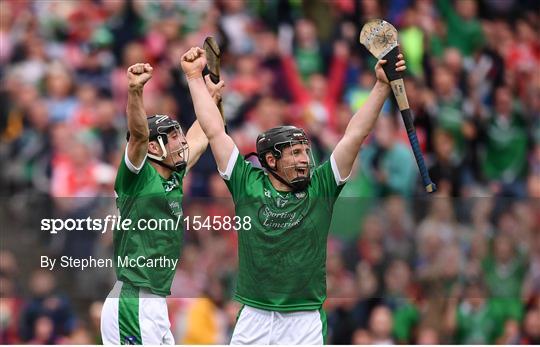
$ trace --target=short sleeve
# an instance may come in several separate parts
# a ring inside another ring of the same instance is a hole
[[[350,175],[348,177],[342,178],[337,167],[335,160],[332,153],[330,159],[315,169],[312,179],[312,183],[313,187],[316,191],[316,195],[320,197],[330,197],[334,201],[341,192]]]
[[[130,161],[127,154],[127,145],[126,147],[124,156],[119,166],[115,182],[115,191],[117,195],[123,195],[121,194],[131,195],[142,187],[149,179],[152,173],[152,168],[145,158],[139,167],[137,167],[132,163]]]
[[[235,146],[231,154],[227,167],[224,172],[219,171],[220,175],[224,180],[235,201],[240,197],[242,193],[246,191],[247,187],[250,187],[260,176],[262,169],[256,168],[240,154],[238,148]]]

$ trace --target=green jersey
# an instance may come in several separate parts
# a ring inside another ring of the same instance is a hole
[[[236,216],[242,221],[238,230],[239,254],[239,271],[235,299],[244,304],[257,308],[276,311],[293,311],[316,310],[321,307],[326,297],[326,259],[327,239],[334,204],[343,187],[344,181],[340,177],[333,157],[313,171],[311,182],[306,190],[299,192],[282,192],[275,189],[264,170],[254,167],[240,155],[236,147],[230,158],[226,172],[221,174],[232,195],[235,205]]]
[[[185,170],[180,173],[173,172],[169,179],[165,179],[145,160],[139,169],[128,160],[126,148],[126,153],[119,167],[115,183],[116,203],[122,220],[131,220],[130,228],[117,228],[113,232],[115,272],[118,280],[129,283],[134,286],[148,289],[155,294],[165,296],[170,294],[170,289],[180,254],[183,238],[182,208],[181,203],[183,194],[182,181],[185,174]]]
[[[456,323],[457,323],[454,343],[461,344],[493,344],[500,335],[504,327],[504,320],[497,307],[492,300],[486,299],[485,304],[475,311],[470,304],[466,302],[461,303],[457,310]]]
[[[527,126],[519,113],[513,113],[510,119],[505,120],[504,118],[493,115],[486,125],[486,130],[485,153],[483,165],[483,170],[486,177],[492,180],[503,180],[507,182],[511,182],[517,179],[525,177],[527,172],[527,150],[528,146],[527,133]]]

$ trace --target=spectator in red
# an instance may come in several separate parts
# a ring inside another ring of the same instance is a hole
[[[342,42],[337,42],[334,47],[334,53],[330,67],[328,78],[319,73],[313,74],[308,77],[307,87],[303,82],[299,71],[297,65],[292,56],[285,54],[282,55],[282,63],[284,76],[286,77],[293,101],[298,108],[300,117],[296,122],[300,125],[314,123],[320,126],[326,126],[333,130],[337,126],[336,111],[340,100],[345,78],[347,66],[347,58],[349,54],[349,50],[346,44]]]
[[[97,89],[93,85],[89,84],[82,84],[77,87],[76,91],[76,95],[79,102],[73,113],[73,116],[71,122],[79,131],[83,131],[93,126],[95,122],[96,116],[95,109],[98,98]]]
[[[0,340],[2,344],[16,344],[20,343],[19,327],[18,327],[23,301],[18,293],[17,282],[16,278],[19,274],[18,265],[15,257],[12,252],[5,250],[0,250],[0,280],[1,284],[0,289]]]
[[[540,63],[540,40],[538,40],[538,32],[526,19],[521,19],[516,22],[515,28],[517,33],[508,48],[507,54],[505,58],[506,66],[511,73],[515,73],[518,90],[520,95],[524,95],[527,91],[527,87],[530,83],[530,79],[534,76],[535,70],[537,74]]]
[[[242,55],[236,61],[236,73],[230,84],[231,90],[239,93],[248,99],[258,93],[263,86],[259,73],[259,62],[256,56],[252,55]]]
[[[81,133],[74,135],[70,133],[63,135],[57,135],[63,137],[62,141],[68,141],[67,152],[57,154],[53,160],[53,169],[51,187],[51,193],[53,197],[94,197],[99,194],[100,184],[108,178],[100,175],[103,165],[108,165],[97,161],[97,154],[96,146],[92,135],[88,133]],[[114,175],[108,179],[114,178]]]

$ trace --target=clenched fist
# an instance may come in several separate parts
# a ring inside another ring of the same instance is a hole
[[[138,63],[131,66],[127,69],[128,87],[131,89],[137,89],[143,87],[147,81],[151,79],[153,69],[151,65],[147,63]]]
[[[207,63],[206,59],[205,52],[202,48],[198,47],[191,47],[181,58],[181,66],[188,80],[195,78],[202,77],[202,72]]]
[[[377,80],[382,82],[389,85],[389,81],[386,75],[382,66],[383,65],[387,63],[387,61],[385,60],[379,60],[376,65],[375,68],[376,76]],[[398,62],[394,65],[396,66],[395,70],[399,72],[405,71],[406,69],[405,60],[403,59],[403,55],[400,53],[398,56]]]

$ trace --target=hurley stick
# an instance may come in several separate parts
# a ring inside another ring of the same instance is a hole
[[[387,63],[382,66],[390,82],[391,87],[401,113],[407,132],[408,136],[422,179],[424,187],[427,192],[431,193],[436,191],[436,186],[431,180],[422,155],[413,123],[412,113],[410,108],[405,90],[404,81],[401,72],[395,71],[397,61],[399,52],[397,30],[389,23],[380,19],[374,19],[367,22],[362,28],[359,39],[360,43],[366,47],[370,53],[380,60],[387,60]]]
[[[210,36],[205,39],[203,46],[204,51],[205,50],[207,62],[207,68],[211,79],[213,83],[219,83],[220,79],[220,64],[221,52],[216,40]],[[217,105],[219,110],[221,114],[225,125],[225,129],[228,129],[225,123],[225,119],[223,111],[222,101],[220,100]]]

